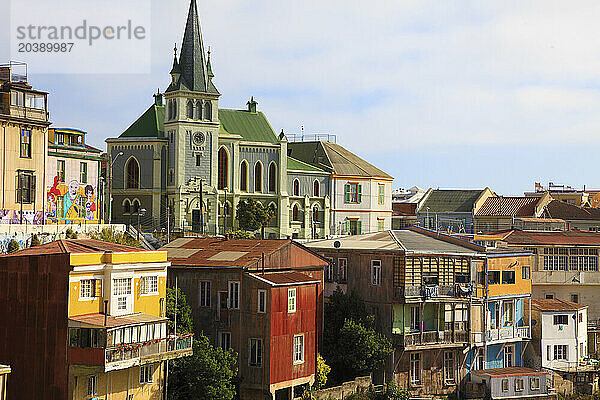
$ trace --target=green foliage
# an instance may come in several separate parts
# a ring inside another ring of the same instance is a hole
[[[408,390],[404,390],[400,388],[398,384],[392,381],[387,384],[385,395],[388,400],[410,400],[410,393]]]
[[[65,235],[66,239],[77,239],[78,237],[77,233],[75,232],[70,228],[69,228],[65,231]]]
[[[170,367],[168,386],[169,400],[199,399],[210,400],[232,400],[235,394],[235,387],[234,380],[237,374],[236,362],[238,357],[232,350],[226,351],[218,347],[212,347],[205,336],[201,335],[194,338],[193,355],[173,361]]]
[[[371,373],[382,367],[385,361],[392,351],[391,342],[384,336],[376,332],[374,317],[368,313],[362,298],[354,291],[349,294],[344,293],[338,289],[332,295],[329,302],[325,306],[325,319],[323,337],[323,356],[331,367],[330,380],[335,384],[354,379],[358,376]]]
[[[239,202],[237,206],[236,219],[238,219],[239,229],[250,232],[253,232],[259,229],[268,223],[275,215],[273,211],[267,208],[263,207],[261,203],[251,199],[246,199]]]
[[[255,238],[254,234],[253,234],[250,232],[242,230],[237,230],[235,231],[230,231],[227,233],[231,233],[235,239],[253,239]]]
[[[322,357],[320,353],[317,356],[316,374],[315,381],[314,385],[316,389],[320,389],[324,387],[327,381],[328,374],[331,372],[331,366],[327,365],[323,357]]]
[[[13,239],[9,242],[9,243],[7,247],[7,252],[10,253],[20,250],[20,246],[18,242]]]
[[[39,239],[37,235],[35,234],[33,234],[31,239],[30,246],[31,247],[39,246],[41,244]]]
[[[168,324],[169,332],[175,332],[175,320],[176,298],[176,294],[177,292],[177,333],[193,333],[193,321],[191,309],[187,302],[185,294],[178,288],[176,292],[175,288],[169,288],[168,286],[166,296],[166,315],[169,320]]]
[[[118,232],[113,230],[109,228],[104,228],[98,232],[92,232],[89,236],[93,239],[99,240],[107,242],[125,245],[135,247],[141,247],[140,242],[133,238],[128,234],[124,232]]]

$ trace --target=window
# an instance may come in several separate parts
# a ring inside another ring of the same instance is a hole
[[[378,187],[378,203],[379,205],[383,205],[385,202],[385,187],[383,184],[379,184]]]
[[[488,284],[499,284],[500,282],[500,271],[488,271]]]
[[[211,282],[209,281],[201,281],[200,284],[199,307],[210,307],[211,303],[210,290],[211,292]]]
[[[195,157],[195,165],[197,166],[201,166],[202,158],[201,154],[196,154]]]
[[[84,219],[86,215],[86,197],[81,196],[81,197],[78,198],[78,210],[77,208],[79,218]]]
[[[552,359],[552,347],[551,345],[547,345],[546,353],[547,357],[547,361],[551,361]]]
[[[524,382],[523,378],[516,378],[515,381],[515,391],[523,391],[524,387]]]
[[[139,188],[139,165],[136,159],[132,157],[128,162],[126,169],[127,173],[126,178],[126,188]]]
[[[324,268],[324,278],[326,282],[333,282],[334,280],[334,273],[332,263],[333,265],[333,258],[329,257],[325,257],[329,260],[329,262]]]
[[[568,360],[568,345],[554,345],[554,360]]]
[[[455,282],[464,284],[469,283],[469,274],[467,273],[455,273]]]
[[[86,279],[80,281],[80,299],[93,298],[102,296],[101,284],[102,280],[98,279]]]
[[[113,295],[117,296],[117,310],[127,310],[127,298],[126,296],[131,294],[131,278],[119,278],[113,280]]]
[[[567,265],[569,262],[569,249],[565,248],[543,248],[544,260],[544,270],[567,270]]]
[[[378,232],[383,232],[384,230],[384,219],[377,219],[378,225]]]
[[[530,279],[531,273],[531,267],[529,266],[522,266],[522,278],[523,280],[527,280]]]
[[[530,388],[532,391],[535,390],[539,390],[540,388],[540,378],[538,377],[531,377],[530,380]]]
[[[88,177],[87,173],[88,171],[86,162],[81,162],[80,165],[80,183],[83,184],[87,183],[87,177]]]
[[[153,369],[153,364],[147,364],[149,365],[144,365],[140,366],[140,382],[141,384],[146,383],[151,383],[152,381]]]
[[[276,190],[277,184],[276,186],[277,180],[277,174],[276,167],[275,163],[271,163],[269,166],[269,192],[275,192]]]
[[[92,376],[88,376],[87,393],[88,397],[89,396],[97,395],[98,381],[98,376],[96,375],[90,375]]]
[[[502,271],[502,284],[514,284],[515,282],[515,271]]]
[[[241,162],[240,173],[240,190],[245,191],[249,190],[248,189],[247,180],[248,182],[248,165],[246,161],[245,160]]]
[[[193,119],[194,115],[194,104],[193,100],[189,99],[187,103],[187,108],[186,112],[188,120],[189,119]]]
[[[362,223],[360,220],[356,219],[348,219],[347,222],[347,232],[351,235],[360,235],[362,232]]]
[[[255,165],[254,176],[254,191],[257,192],[262,192],[262,164],[258,161]]]
[[[204,119],[209,120],[207,121],[212,121],[212,105],[210,101],[205,101],[204,106]]]
[[[138,200],[136,198],[133,202],[132,208],[132,212],[136,214],[138,213],[140,208],[140,204]]]
[[[566,315],[554,315],[553,318],[553,324],[556,325],[568,325],[568,316]]]
[[[379,260],[372,260],[371,263],[371,285],[376,286],[380,286],[381,284],[381,261]]]
[[[262,339],[252,338],[250,340],[250,346],[249,365],[254,366],[258,366],[262,365],[262,348],[263,344]]]
[[[545,299],[554,299],[554,295],[550,293],[546,293],[548,294],[545,294]]]
[[[502,393],[503,392],[508,392],[509,390],[509,382],[508,378],[503,378],[501,382]]]
[[[313,197],[319,197],[320,195],[320,185],[318,181],[316,179],[313,183]]]
[[[512,367],[513,363],[514,345],[505,345],[504,350],[504,366],[505,368]]]
[[[342,283],[346,282],[347,278],[347,259],[345,258],[338,258],[338,279],[340,283]]]
[[[158,292],[158,277],[156,276],[145,276],[141,278],[141,285],[140,289],[142,294],[157,294]]]
[[[300,186],[298,178],[293,181],[293,196],[299,196],[300,194]]]
[[[24,102],[25,94],[21,92],[13,91],[11,93],[11,105],[23,107],[24,106]]]
[[[257,312],[260,313],[265,313],[266,311],[266,297],[267,293],[266,290],[258,290],[258,297]]]
[[[475,368],[479,370],[483,370],[486,369],[485,366],[485,357],[484,350],[483,348],[479,350],[476,357]]]
[[[218,154],[218,189],[222,190],[227,188],[228,182],[228,156],[227,152],[224,147],[220,147]]]
[[[36,180],[34,175],[32,171],[17,171],[16,184],[16,202],[20,204],[30,204],[34,202],[35,198],[35,188]]]
[[[124,214],[128,214],[131,213],[131,204],[129,200],[127,199],[126,199],[123,204],[123,212]]]
[[[231,333],[229,332],[220,332],[219,339],[219,347],[226,351],[230,349],[231,349]]]
[[[423,285],[428,286],[435,286],[439,284],[439,277],[436,275],[432,275],[428,276],[426,275],[422,277],[423,281]]]
[[[448,351],[444,353],[444,380],[446,384],[453,384],[455,379],[454,353],[452,351]]]
[[[410,328],[411,332],[420,331],[421,328],[420,307],[416,305],[414,306],[410,306]]]
[[[301,221],[300,216],[300,212],[298,204],[294,204],[292,211],[292,220],[295,221]]]
[[[296,312],[296,290],[297,289],[293,288],[292,289],[288,289],[288,308],[287,306],[288,313],[291,313]]]
[[[592,271],[598,271],[598,249],[580,248],[569,248],[569,270]],[[597,229],[594,231],[598,231]]]
[[[228,296],[229,302],[228,307],[231,309],[239,309],[240,283],[241,282],[233,281],[229,283],[229,287]]]
[[[299,364],[304,362],[304,336],[302,335],[295,335],[293,339],[293,363],[295,364]]]
[[[410,353],[410,383],[413,385],[421,385],[421,353]]]
[[[31,158],[31,132],[32,131],[23,129],[21,130],[20,139],[20,157],[23,158]]]
[[[512,301],[504,301],[502,304],[503,326],[509,326],[513,325],[514,317],[514,305]]]
[[[361,185],[357,183],[346,183],[345,188],[345,203],[361,203],[362,198],[361,197]]]
[[[571,294],[570,296],[571,302],[575,303],[579,303],[579,299],[578,294]]]

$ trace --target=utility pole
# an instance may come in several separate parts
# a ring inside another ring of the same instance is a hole
[[[167,206],[167,243],[171,242],[170,241],[170,206]]]
[[[204,214],[203,195],[203,181],[204,180],[200,179],[200,226],[201,224],[200,232],[203,236],[204,232]]]

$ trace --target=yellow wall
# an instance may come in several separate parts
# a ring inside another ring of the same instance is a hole
[[[511,256],[507,257],[488,258],[488,271],[515,271],[515,284],[494,284],[488,285],[488,296],[514,295],[531,293],[531,256]],[[530,279],[522,279],[522,266],[530,266]],[[478,296],[483,297],[485,294],[481,285],[478,290]],[[482,265],[478,271],[483,271],[484,266]]]
[[[164,364],[161,369],[161,363],[153,363],[154,369],[152,383],[139,384],[141,367],[137,366],[122,370],[113,371],[98,374],[98,390],[96,396],[87,396],[87,390],[88,376],[78,376],[77,383],[74,392],[74,399],[88,400],[92,397],[99,397],[100,399],[121,400],[128,400],[128,395],[133,395],[134,400],[158,400],[162,398],[162,390],[163,382],[161,372],[164,373]],[[108,389],[109,396],[107,396],[107,385]]]
[[[134,278],[135,297],[134,304],[134,312],[140,312],[149,315],[160,316],[160,298],[166,298],[166,277],[162,276],[158,276],[158,294],[150,295],[145,295],[141,294],[141,278]]]
[[[98,313],[103,312],[103,298],[99,297],[89,300],[80,300],[80,284],[79,280],[87,279],[92,279],[96,276],[104,273],[100,272],[95,274],[93,273],[79,274],[71,273],[70,278],[77,278],[78,280],[69,283],[69,317],[79,315]]]
[[[70,255],[70,261],[72,266],[78,266],[93,265],[107,263],[117,264],[132,263],[157,262],[167,262],[167,251],[141,251],[137,252],[133,251],[132,252],[104,253],[74,253]]]

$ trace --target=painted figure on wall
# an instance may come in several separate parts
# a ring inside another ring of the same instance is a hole
[[[97,220],[97,212],[96,197],[94,193],[94,187],[91,185],[80,185],[77,180],[70,181],[68,186],[63,183],[59,182],[58,176],[55,176],[53,185],[47,193],[48,203],[46,214],[49,223],[63,221],[67,223],[74,221],[86,220],[91,221]]]
[[[85,187],[86,207],[86,219],[89,220],[93,220],[95,215],[96,207],[95,202],[94,189],[92,185],[88,185]]]

